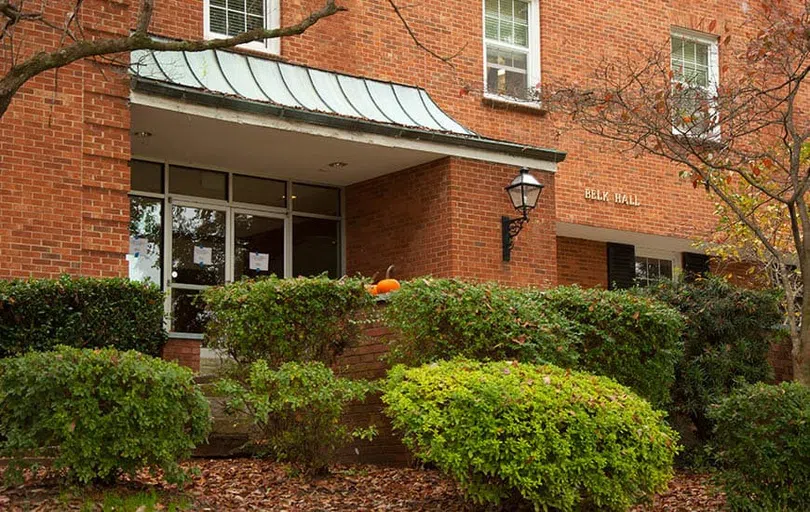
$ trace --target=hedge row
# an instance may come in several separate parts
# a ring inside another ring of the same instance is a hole
[[[22,354],[28,351],[48,351],[59,345],[86,348],[115,347],[121,350],[135,350],[158,357],[167,337],[164,327],[164,294],[155,285],[137,282],[122,278],[102,279],[64,276],[58,279],[39,279],[0,281],[0,358]]]
[[[530,363],[546,363],[608,376],[630,387],[658,407],[666,406],[674,377],[674,366],[681,354],[680,333],[683,323],[677,311],[657,301],[627,292],[582,289],[578,287],[561,287],[547,291],[507,288],[491,283],[470,283],[454,279],[432,279],[426,278],[404,283],[401,290],[392,296],[385,312],[386,321],[400,333],[391,346],[392,362],[414,365],[460,356],[481,360],[514,360]]]

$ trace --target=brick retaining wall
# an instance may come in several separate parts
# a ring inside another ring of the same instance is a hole
[[[200,358],[201,340],[194,340],[174,338],[170,338],[164,346],[162,352],[162,359],[169,361],[174,361],[183,366],[191,368],[195,373],[199,373],[200,369]]]

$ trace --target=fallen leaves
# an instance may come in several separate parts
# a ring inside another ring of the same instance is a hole
[[[187,468],[197,468],[191,482],[182,490],[166,484],[159,478],[142,473],[133,481],[123,480],[114,490],[123,494],[154,490],[166,499],[188,499],[194,511],[256,511],[269,510],[281,512],[316,511],[430,511],[457,512],[477,510],[464,500],[456,485],[436,471],[411,468],[393,468],[367,465],[335,466],[327,477],[310,480],[291,474],[288,466],[264,460],[248,459],[196,459],[185,464]],[[18,487],[0,488],[0,510],[63,511],[80,510],[87,501],[110,489],[81,492],[72,498],[51,474],[43,469],[34,474],[27,472],[25,483]],[[632,512],[665,512],[720,511],[725,503],[724,496],[713,494],[703,475],[679,474],[670,485],[670,489],[657,497],[652,505],[636,507]]]

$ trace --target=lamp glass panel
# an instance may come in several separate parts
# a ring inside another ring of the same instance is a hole
[[[517,186],[508,188],[508,192],[511,201],[515,209],[521,209],[523,205],[523,195],[522,186]]]
[[[526,191],[526,206],[533,209],[536,205],[538,201],[541,192],[541,188],[536,186],[529,186],[525,185],[523,186]]]

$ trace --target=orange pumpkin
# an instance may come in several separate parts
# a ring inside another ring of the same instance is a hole
[[[366,291],[372,295],[378,295],[378,289],[377,285],[365,285],[365,287]]]
[[[390,275],[395,266],[392,265],[387,268],[386,274],[386,278],[378,282],[376,286],[377,288],[377,293],[382,294],[389,293],[400,289],[400,283],[395,279],[390,278]]]

